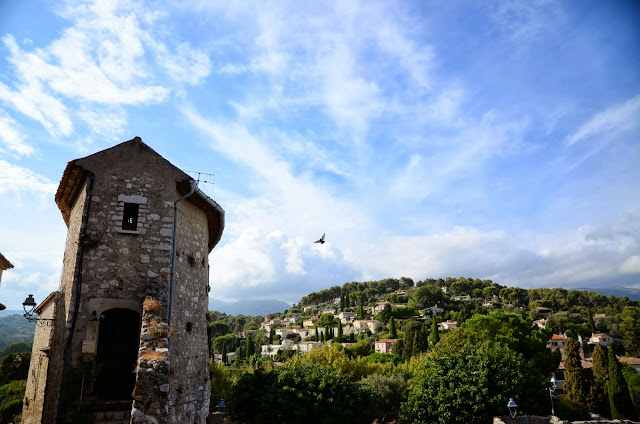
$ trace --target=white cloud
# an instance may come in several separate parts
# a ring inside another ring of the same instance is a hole
[[[25,139],[26,137],[18,131],[16,122],[12,118],[1,112],[0,113],[0,139],[6,146],[8,150],[19,155],[31,155],[35,150],[33,147],[26,143]]]
[[[621,273],[636,274],[640,273],[640,256],[634,255],[626,259],[619,269]]]
[[[71,22],[58,39],[52,41],[48,46],[36,48],[25,42],[22,50],[12,35],[7,35],[2,39],[10,54],[7,59],[14,69],[15,77],[12,87],[0,82],[0,99],[17,111],[39,122],[53,137],[68,136],[77,130],[75,118],[87,123],[92,131],[107,139],[112,139],[121,134],[126,126],[126,115],[120,106],[149,104],[164,102],[175,83],[197,84],[210,74],[211,65],[205,52],[193,47],[189,43],[173,40],[158,22],[162,15],[148,9],[136,2],[69,1],[62,5],[58,11],[61,16]],[[165,69],[169,79],[154,69],[157,64]],[[152,59],[153,52],[156,64]]]
[[[571,146],[578,142],[593,138],[606,133],[611,134],[617,134],[637,126],[640,121],[640,95],[637,95],[621,104],[613,105],[605,110],[596,114],[583,124],[572,134],[568,137],[566,142],[567,146]]]
[[[30,191],[40,193],[53,194],[58,186],[47,178],[36,173],[29,169],[14,165],[6,161],[0,160],[0,194],[13,191]]]

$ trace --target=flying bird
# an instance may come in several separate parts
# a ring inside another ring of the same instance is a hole
[[[324,244],[325,242],[325,234],[323,234],[321,238],[318,240],[313,243],[317,243]]]

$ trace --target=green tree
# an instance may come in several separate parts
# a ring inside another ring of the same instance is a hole
[[[359,303],[358,313],[358,317],[359,319],[363,319],[365,318],[365,314],[363,304],[361,300]]]
[[[232,384],[231,376],[228,368],[221,364],[216,364],[212,361],[210,361],[211,396],[211,402],[210,409],[213,411],[216,407],[219,400],[215,395],[221,395],[223,399],[226,399],[231,390]]]
[[[421,376],[409,394],[408,401],[402,405],[400,417],[402,423],[420,424],[469,424],[489,422],[496,412],[504,410],[509,398],[516,394],[520,412],[531,414],[547,408],[547,400],[542,375],[522,359],[521,355],[506,347],[491,341],[479,345],[468,343],[457,350],[443,356],[426,356]]]
[[[591,356],[592,362],[593,382],[589,396],[591,405],[593,411],[605,416],[610,416],[610,412],[607,383],[608,379],[608,365],[606,348],[604,349],[597,343]]]
[[[339,321],[338,324],[338,328],[337,335],[339,338],[343,336],[343,326],[341,321]]]
[[[244,373],[233,387],[227,403],[229,415],[233,421],[249,424],[295,424],[299,423],[322,424],[341,423],[368,424],[372,422],[377,410],[370,405],[375,405],[373,393],[364,386],[349,381],[346,376],[335,373],[331,368],[315,364],[306,364],[295,361],[289,361],[282,367],[269,371],[257,370],[252,373]]]
[[[432,330],[430,334],[430,340],[431,346],[436,346],[440,340],[440,335],[438,325],[434,315],[434,318],[432,326]]]
[[[391,306],[388,302],[384,307],[382,311],[378,314],[376,318],[382,322],[386,324],[393,315]]]
[[[390,338],[395,339],[397,338],[397,330],[394,317],[392,316],[391,315],[389,322]]]
[[[584,386],[583,382],[584,378],[584,374],[579,351],[579,344],[577,340],[569,338],[565,342],[565,349],[564,353],[565,357],[564,361],[565,367],[565,380],[563,388],[566,397],[572,401],[584,404],[586,399]]]
[[[248,358],[255,354],[255,347],[253,339],[250,335],[247,335],[246,344],[246,354],[247,358]]]
[[[623,376],[620,364],[613,351],[613,349],[609,349],[608,355],[609,375],[609,380],[608,384],[611,415],[613,419],[622,419],[637,420],[637,415],[636,410],[631,398],[628,385]]]
[[[0,386],[0,423],[10,423],[15,422],[14,417],[20,414],[22,410],[24,396],[26,389],[26,381],[22,380],[17,381],[11,381],[10,383]]]
[[[318,326],[316,323],[315,328],[315,341],[320,341]]]
[[[210,323],[209,326],[211,332],[211,336],[214,338],[226,335],[227,334],[231,333],[230,327],[227,323],[219,321],[217,321]]]
[[[420,307],[427,307],[432,306],[444,300],[444,295],[440,288],[436,286],[432,285],[425,285],[415,290],[412,296],[416,303]]]
[[[323,313],[318,319],[316,323],[318,326],[327,328],[332,327],[337,325],[339,321],[332,313]]]
[[[227,346],[228,345],[224,344],[222,346],[222,354],[221,352],[222,357],[221,358],[222,364],[227,364]]]
[[[426,352],[428,348],[428,334],[425,327],[421,322],[410,320],[405,324],[403,342],[403,357],[407,359],[422,352]]]
[[[408,392],[408,382],[399,374],[384,375],[377,373],[364,377],[360,380],[360,384],[367,388],[376,395],[376,401],[379,413],[377,418],[379,422],[387,422],[398,419],[401,404],[406,401]]]
[[[624,308],[619,318],[620,320],[620,331],[622,332],[624,339],[624,347],[629,354],[636,357],[640,357],[640,307],[629,306]]]
[[[27,380],[30,361],[31,353],[19,353],[7,355],[0,360],[0,386],[16,380]],[[18,356],[19,360],[19,366],[15,367],[14,361]]]

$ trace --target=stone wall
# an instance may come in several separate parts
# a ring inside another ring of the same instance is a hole
[[[170,402],[171,422],[204,423],[209,412],[210,387],[209,372],[209,354],[207,334],[208,292],[208,241],[207,218],[204,212],[187,199],[179,203],[178,214],[176,261],[173,294],[172,336],[170,340],[171,382]]]
[[[134,400],[131,417],[131,423],[143,423],[164,424],[168,422],[169,408],[168,396],[169,390],[169,367],[168,350],[170,330],[168,325],[165,321],[167,294],[166,290],[167,284],[161,277],[155,277],[149,286],[158,288],[157,293],[152,293],[145,301],[142,320],[141,337],[136,374],[136,383],[133,395]]]
[[[96,154],[70,162],[64,175],[83,175],[86,180],[72,206],[64,203],[72,199],[76,181],[63,179],[56,198],[66,220],[65,211],[70,210],[67,243],[56,315],[48,364],[41,363],[40,368],[48,369],[46,377],[33,377],[39,387],[46,386],[46,393],[40,394],[39,412],[25,406],[25,422],[39,422],[44,410],[44,422],[55,422],[63,376],[63,366],[68,371],[75,365],[83,352],[96,354],[100,344],[99,319],[102,313],[113,308],[127,308],[142,314],[149,322],[143,321],[136,372],[135,401],[141,404],[149,393],[153,393],[157,401],[138,409],[148,417],[165,413],[153,419],[179,423],[204,423],[207,416],[210,392],[209,385],[207,333],[208,281],[208,262],[211,210],[205,214],[201,199],[196,194],[180,203],[177,252],[174,283],[172,336],[163,347],[148,342],[150,316],[141,309],[146,296],[155,296],[163,300],[163,308],[152,317],[157,322],[168,322],[168,282],[170,278],[173,235],[174,201],[179,197],[178,184],[190,178],[136,138]],[[138,204],[137,226],[126,231],[122,226],[125,204]],[[146,360],[141,356],[150,351],[167,354],[169,359],[160,361]],[[79,290],[80,296],[75,320],[75,293]],[[153,379],[146,379],[149,369],[153,369],[156,375]],[[64,355],[67,339],[70,343],[68,358]],[[221,230],[224,221],[221,214],[217,229]],[[30,393],[41,393],[41,389],[35,390],[33,385]],[[165,364],[169,374],[164,376]],[[161,393],[153,392],[161,386]]]
[[[38,370],[28,376],[27,391],[33,398],[25,397],[23,409],[23,423],[27,424],[36,423],[56,423],[58,411],[58,400],[62,391],[63,367],[66,343],[71,327],[71,303],[73,295],[74,282],[77,277],[78,269],[78,263],[81,253],[79,246],[83,227],[86,223],[87,201],[89,187],[87,179],[83,185],[71,209],[59,293],[56,297],[52,326],[48,329],[36,330],[32,352],[31,366]],[[45,345],[49,345],[46,361],[42,358],[43,354],[40,348]],[[56,365],[50,367],[50,363]]]

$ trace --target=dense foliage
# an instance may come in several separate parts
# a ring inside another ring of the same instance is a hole
[[[499,411],[503,411],[510,397],[515,398],[523,412],[533,413],[547,403],[543,383],[543,376],[524,361],[521,355],[498,343],[488,341],[478,345],[469,343],[446,355],[427,356],[422,375],[409,395],[408,402],[402,406],[401,422],[417,424],[486,423]]]
[[[359,424],[371,424],[375,415],[373,392],[365,386],[350,381],[345,376],[335,373],[331,368],[315,364],[293,362],[280,368],[269,371],[259,369],[242,375],[234,386],[228,400],[228,411],[231,417],[235,421],[247,424],[296,424],[302,422],[312,424],[331,424],[341,422]]]
[[[0,387],[0,424],[7,424],[15,422],[13,418],[20,414],[21,414],[23,403],[24,394],[26,389],[26,381],[13,381]]]

